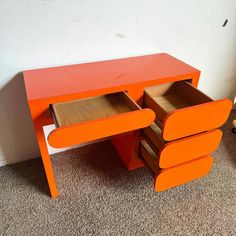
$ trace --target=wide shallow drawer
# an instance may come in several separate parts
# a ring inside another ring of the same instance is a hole
[[[209,154],[215,151],[219,145],[222,137],[222,132],[218,129],[208,131],[181,139],[175,140],[171,142],[166,142],[162,139],[161,132],[160,128],[154,123],[152,125],[143,129],[143,137],[153,150],[155,151],[156,155],[154,158],[157,164],[161,168],[169,168],[192,160]]]
[[[143,140],[141,141],[139,157],[144,163],[153,177],[154,179],[154,187],[157,192],[163,191],[176,186],[181,185],[188,182],[201,177],[207,175],[210,170],[213,163],[213,157],[209,156],[205,156],[183,164],[171,168],[165,169],[160,169],[155,159],[156,154],[150,147],[146,141]]]
[[[214,101],[189,83],[185,81],[181,81],[179,82],[171,83],[155,86],[145,88],[144,101],[144,106],[152,109],[156,113],[157,121],[161,124],[163,140],[170,141],[205,131],[217,128],[224,124],[228,117],[233,103],[228,99],[223,99]]]
[[[150,108],[142,109],[124,92],[121,92],[89,98],[70,101],[61,103],[53,104],[49,106],[57,128],[49,134],[48,139],[49,144],[54,147],[64,147],[114,135],[146,127],[154,121],[155,117],[155,114]]]

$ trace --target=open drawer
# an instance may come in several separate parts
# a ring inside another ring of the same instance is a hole
[[[156,156],[152,157],[160,168],[169,168],[198,158],[202,156],[206,156],[216,150],[221,140],[222,136],[222,132],[218,129],[208,131],[181,139],[175,140],[171,142],[166,142],[162,139],[161,130],[154,122],[152,125],[143,129],[142,135],[144,139],[155,152]]]
[[[100,96],[53,104],[51,104],[50,109],[57,128],[50,133],[48,137],[48,141],[51,146],[59,148],[73,145],[122,133],[146,127],[154,121],[155,117],[155,114],[150,108],[142,109],[137,105],[133,99],[128,96],[126,92],[120,92],[116,93],[110,94]]]
[[[157,119],[157,123],[159,123],[162,129],[162,136],[165,141],[170,141],[205,131],[217,128],[224,124],[228,117],[233,103],[228,99],[223,99],[214,101],[196,88],[186,81],[181,81],[179,82],[171,83],[155,86],[145,88],[144,99],[144,106],[152,109],[156,113]]]
[[[141,142],[139,156],[144,163],[147,168],[154,179],[154,187],[157,192],[163,191],[176,186],[181,185],[185,183],[204,176],[207,175],[210,170],[214,160],[212,156],[207,156],[201,157],[190,162],[185,163],[171,168],[165,169],[160,169],[155,159],[156,154],[147,143],[146,141],[142,140]]]

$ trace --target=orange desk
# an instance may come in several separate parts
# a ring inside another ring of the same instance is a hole
[[[48,143],[55,147],[62,147],[106,137],[111,137],[114,146],[128,170],[132,170],[146,165],[154,177],[155,190],[162,191],[207,174],[211,167],[213,160],[208,154],[216,149],[221,139],[221,132],[215,129],[222,125],[228,117],[232,103],[227,99],[214,101],[196,89],[200,75],[200,71],[167,54],[158,54],[106,61],[66,66],[24,71],[23,73],[28,102],[51,194],[53,198],[58,196],[52,167],[43,131],[43,125],[56,124],[57,128],[49,134]],[[91,121],[88,117],[89,109],[80,110],[86,115],[84,120],[71,123],[58,122],[55,116],[60,115],[60,109],[71,105],[75,99],[75,105],[82,109],[88,104],[92,107],[97,106],[109,113],[105,118],[97,112]],[[198,148],[194,148],[194,143],[198,143]],[[54,113],[50,112],[50,106]]]

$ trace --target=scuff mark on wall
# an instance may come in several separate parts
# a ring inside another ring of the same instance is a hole
[[[121,33],[116,33],[115,36],[121,38],[126,38],[126,36]]]

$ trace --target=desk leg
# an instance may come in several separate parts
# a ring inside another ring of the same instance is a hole
[[[58,195],[58,194],[54,177],[53,169],[51,163],[50,156],[48,152],[47,146],[43,130],[43,128],[41,125],[35,124],[35,129],[38,142],[42,159],[44,167],[45,172],[46,174],[47,180],[52,198],[56,198]]]
[[[139,145],[140,137],[140,131],[138,130],[135,131],[129,132],[129,133],[116,136],[112,138],[112,143],[118,153],[124,164],[128,170],[133,170],[144,166],[143,165],[142,161],[138,158]]]
[[[143,165],[142,161],[138,158],[139,150],[139,145],[141,137],[140,136],[140,130],[136,130],[125,134],[119,135],[112,138],[112,143],[126,167],[129,170],[133,170],[138,168],[143,167]],[[128,95],[131,97],[138,103],[142,106],[142,98],[144,91],[143,87],[133,86],[128,91]]]

